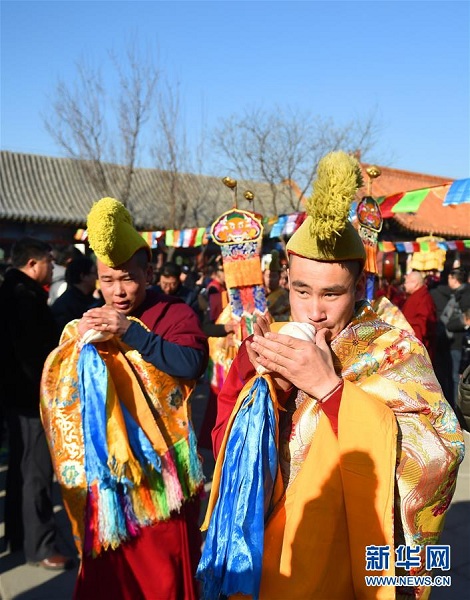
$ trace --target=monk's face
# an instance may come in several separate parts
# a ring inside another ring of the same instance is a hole
[[[293,321],[311,323],[317,330],[327,328],[331,333],[331,339],[337,336],[346,326],[352,318],[356,299],[363,297],[364,289],[364,275],[357,276],[359,268],[358,263],[339,263],[321,262],[292,255],[290,259],[289,277],[291,314]]]
[[[152,271],[151,266],[145,267],[135,254],[130,260],[114,268],[110,267],[98,260],[97,264],[100,286],[106,305],[111,306],[120,312],[126,315],[132,314],[144,300],[146,295],[146,288],[152,276]]]

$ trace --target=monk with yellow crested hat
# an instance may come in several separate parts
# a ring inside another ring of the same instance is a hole
[[[320,161],[312,195],[307,204],[307,218],[288,243],[291,320],[302,324],[287,335],[258,318],[254,336],[243,342],[218,398],[218,420],[212,434],[217,461],[206,520],[207,535],[198,573],[207,600],[225,596],[270,600],[428,598],[431,589],[430,574],[433,565],[429,548],[438,543],[445,513],[453,494],[457,471],[464,454],[463,437],[456,418],[435,377],[426,349],[412,334],[381,321],[364,298],[364,247],[356,230],[348,220],[350,205],[361,183],[359,162],[343,152],[331,152]],[[308,327],[310,335],[295,334]]]
[[[43,374],[41,393],[41,413],[55,468],[81,560],[74,596],[75,600],[157,598],[180,598],[196,600],[198,592],[194,576],[200,554],[201,538],[198,528],[199,496],[204,482],[188,400],[196,381],[205,369],[207,361],[207,342],[194,311],[180,300],[148,286],[153,275],[150,248],[134,227],[128,210],[116,199],[104,198],[93,204],[88,217],[89,242],[97,257],[98,276],[105,305],[86,312],[80,320],[69,323],[62,334],[61,345],[48,357]]]

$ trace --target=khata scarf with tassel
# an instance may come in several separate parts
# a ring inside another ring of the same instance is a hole
[[[203,482],[202,468],[197,453],[197,443],[191,421],[188,399],[194,384],[171,377],[144,361],[136,351],[127,348],[115,338],[79,341],[74,330],[77,323],[68,325],[70,337],[48,356],[41,385],[41,413],[55,469],[79,552],[96,555],[104,550],[117,548],[123,541],[139,534],[141,528],[170,518],[172,512],[180,509],[184,501],[199,493]]]
[[[269,512],[278,471],[277,432],[278,428],[275,392],[268,378],[261,377],[252,379],[245,387],[246,392],[239,403],[239,410],[234,410],[234,417],[229,425],[230,432],[220,453],[224,463],[218,460],[214,477],[214,482],[219,491],[218,499],[211,498],[212,505],[209,509],[202,529],[206,529],[210,518],[206,540],[196,576],[202,581],[204,600],[217,600],[221,594],[229,596],[238,592],[258,598],[262,568],[265,519]]]

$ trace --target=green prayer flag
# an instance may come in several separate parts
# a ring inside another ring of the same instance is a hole
[[[429,192],[429,187],[424,189],[418,190],[405,193],[403,197],[391,209],[393,213],[416,212],[422,203]]]
[[[168,247],[172,247],[174,242],[174,230],[170,229],[172,230],[167,230],[165,236],[165,245]]]
[[[195,242],[195,246],[199,246],[202,245],[204,235],[205,231],[205,228],[198,228],[197,230]]]

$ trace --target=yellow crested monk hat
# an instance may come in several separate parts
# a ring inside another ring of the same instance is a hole
[[[99,260],[108,266],[114,268],[126,262],[141,248],[146,248],[150,259],[151,253],[150,248],[147,243],[134,227],[130,213],[121,202],[113,198],[105,197],[96,202],[92,207],[88,215],[87,222],[88,238],[90,246]]]
[[[358,190],[363,184],[362,176],[359,163],[356,159],[342,151],[330,152],[320,160],[317,171],[317,178],[314,183],[312,196],[307,200],[306,206],[307,218],[293,235],[286,246],[288,253],[315,260],[334,262],[348,260],[359,260],[364,263],[366,259],[366,252],[362,241],[358,233],[348,218],[352,202]]]

